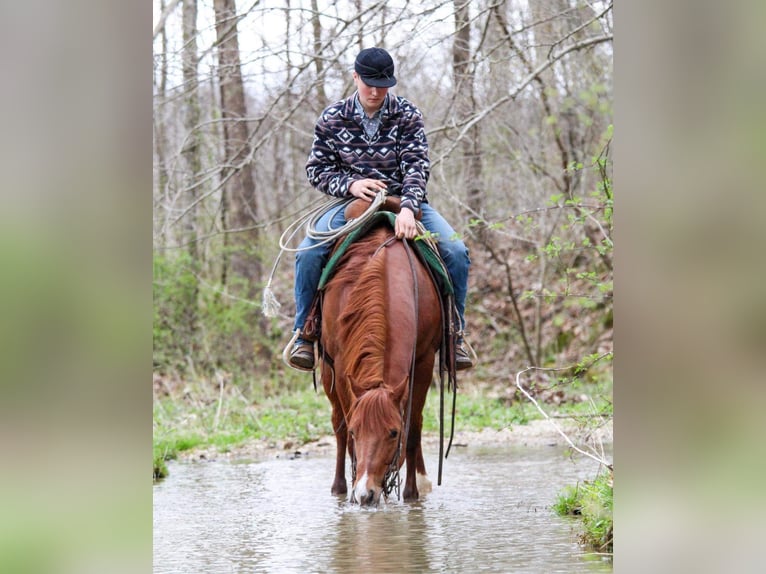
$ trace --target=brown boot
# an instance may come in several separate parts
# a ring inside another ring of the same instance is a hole
[[[475,367],[472,360],[466,351],[463,345],[463,341],[458,341],[456,346],[455,361],[455,365],[456,371],[466,370]]]
[[[314,366],[314,355],[313,346],[309,343],[301,339],[297,339],[289,355],[289,361],[290,365],[298,369],[305,370],[313,370]]]

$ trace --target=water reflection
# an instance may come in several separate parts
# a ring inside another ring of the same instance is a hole
[[[496,448],[456,449],[445,463],[444,482],[418,503],[408,504],[394,500],[376,510],[351,505],[329,492],[334,466],[332,458],[281,459],[258,463],[238,464],[222,463],[172,464],[170,477],[154,488],[154,573],[225,572],[470,572],[481,570],[496,572],[611,572],[611,564],[589,558],[577,544],[577,524],[554,515],[548,508],[563,485],[594,477],[595,465],[586,459],[569,459],[561,448],[537,448]],[[434,471],[437,461],[426,459],[427,467]]]
[[[386,507],[376,510],[358,508],[348,509],[342,513],[337,524],[337,535],[329,568],[334,572],[364,571],[369,572],[429,572],[431,562],[428,545],[423,543],[426,530],[422,509],[408,505],[389,503]]]

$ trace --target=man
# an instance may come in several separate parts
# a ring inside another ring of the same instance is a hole
[[[352,96],[326,108],[317,121],[313,143],[306,167],[309,182],[320,191],[334,197],[355,197],[371,202],[380,190],[386,190],[389,195],[401,197],[401,210],[395,219],[395,235],[401,239],[413,239],[417,234],[415,214],[422,209],[421,222],[437,241],[438,248],[454,286],[455,300],[461,323],[456,360],[457,370],[472,368],[473,364],[463,347],[462,330],[465,326],[464,313],[468,273],[470,262],[467,248],[444,218],[427,203],[426,184],[431,171],[422,113],[405,98],[387,93],[395,85],[394,62],[386,50],[375,47],[362,50],[356,58],[353,77],[357,90]],[[331,249],[329,244],[305,250],[318,242],[307,237],[303,241],[296,256],[295,290],[296,308],[295,330],[302,329],[316,293],[322,270]],[[299,337],[290,353],[289,362],[299,369],[312,369],[314,365],[313,346]],[[316,224],[317,231],[322,231],[343,226],[345,219],[342,206],[322,215]]]

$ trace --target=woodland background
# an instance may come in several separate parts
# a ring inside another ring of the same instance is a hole
[[[472,261],[467,304],[468,339],[480,359],[477,368],[460,376],[461,385],[492,385],[513,398],[514,373],[531,366],[551,369],[579,365],[570,371],[537,371],[533,390],[549,402],[561,399],[562,374],[606,382],[611,397],[613,297],[612,153],[612,3],[574,0],[326,1],[314,0],[155,0],[154,53],[154,356],[155,390],[189,379],[238,386],[243,392],[267,395],[306,384],[306,377],[285,367],[280,356],[292,328],[293,256],[287,253],[276,270],[273,288],[282,306],[279,316],[269,320],[261,314],[261,294],[279,250],[278,238],[293,219],[325,197],[308,185],[304,169],[316,118],[325,106],[352,93],[353,61],[360,48],[385,47],[395,59],[398,84],[392,91],[413,101],[424,114],[432,161],[428,197],[466,241]]]

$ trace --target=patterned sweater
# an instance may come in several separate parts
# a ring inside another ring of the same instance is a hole
[[[422,114],[419,109],[403,97],[388,94],[381,109],[381,123],[377,133],[369,139],[361,124],[361,118],[355,110],[355,94],[326,108],[317,120],[312,148],[306,166],[306,170],[309,181],[314,187],[326,194],[337,197],[349,196],[349,186],[354,180],[370,178],[386,182],[388,195],[402,196],[402,207],[408,207],[416,213],[421,202],[427,202],[426,186],[430,173],[430,164]]]

